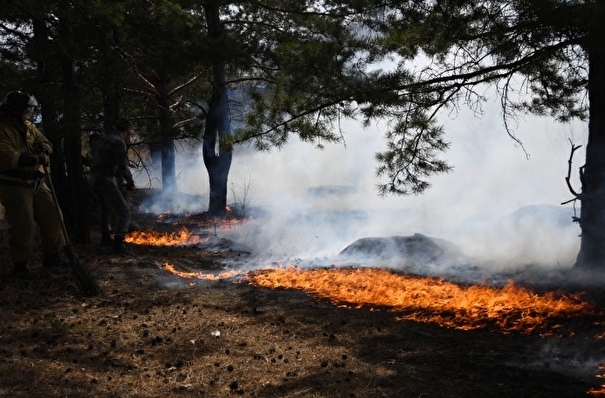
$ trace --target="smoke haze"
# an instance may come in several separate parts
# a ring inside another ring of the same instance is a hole
[[[346,122],[341,126],[345,134],[345,144],[329,144],[321,151],[312,145],[293,140],[282,149],[261,153],[245,146],[236,148],[230,176],[229,202],[244,204],[251,215],[260,216],[226,237],[249,246],[260,261],[290,261],[294,260],[335,262],[339,252],[357,239],[368,237],[408,236],[417,233],[451,241],[466,255],[494,269],[531,264],[548,267],[571,267],[579,248],[579,227],[570,221],[574,211],[570,205],[560,206],[573,197],[565,185],[571,143],[585,146],[587,127],[583,124],[558,124],[548,119],[528,116],[518,121],[515,133],[523,144],[523,149],[506,134],[497,104],[489,104],[481,117],[464,110],[455,115],[445,114],[439,120],[446,128],[446,139],[452,143],[450,149],[442,155],[454,168],[453,172],[430,179],[432,186],[424,195],[382,198],[377,195],[374,153],[383,150],[386,127],[379,124],[363,129],[354,122]],[[203,197],[201,202],[177,204],[171,209],[156,207],[150,211],[204,211],[207,207],[208,180],[198,151],[191,156],[180,156],[177,173],[179,192]],[[578,168],[584,161],[584,151],[576,151],[572,173],[573,186],[579,191]]]

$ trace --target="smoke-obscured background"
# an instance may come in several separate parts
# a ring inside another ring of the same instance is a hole
[[[512,127],[523,148],[510,138],[503,126],[501,112],[497,103],[485,105],[480,115],[464,109],[440,115],[451,148],[442,155],[454,168],[452,172],[431,178],[432,187],[422,196],[378,197],[375,154],[383,149],[386,126],[377,123],[363,130],[356,122],[343,122],[344,144],[329,144],[321,151],[312,145],[293,140],[283,148],[262,154],[247,146],[236,148],[230,176],[229,202],[243,204],[250,215],[258,217],[228,236],[251,247],[259,258],[281,261],[296,258],[306,260],[325,258],[329,260],[358,238],[421,234],[451,241],[467,255],[495,268],[533,264],[550,267],[571,267],[579,248],[579,227],[570,220],[573,214],[572,205],[560,206],[573,197],[565,184],[571,145],[585,145],[587,133],[585,124],[559,124],[548,118],[521,116]],[[199,200],[168,209],[157,206],[152,211],[204,211],[207,205],[208,182],[199,151],[191,156],[180,156],[177,170],[179,192],[201,196]],[[575,189],[579,190],[578,169],[584,162],[583,146],[574,156],[572,179]]]
[[[465,111],[440,117],[452,147],[442,155],[454,168],[453,172],[432,178],[432,187],[421,196],[379,198],[377,191],[375,152],[383,150],[386,127],[378,124],[364,130],[352,121],[342,125],[346,141],[344,145],[328,145],[323,151],[295,140],[282,149],[263,154],[245,146],[236,149],[230,176],[229,202],[244,204],[251,220],[230,231],[218,231],[218,235],[246,245],[252,249],[253,255],[232,265],[240,270],[293,263],[298,266],[356,265],[387,266],[421,275],[426,274],[447,279],[502,284],[512,279],[546,283],[567,281],[580,245],[580,227],[571,221],[574,211],[572,204],[560,205],[573,198],[565,183],[572,144],[584,146],[575,153],[572,175],[573,187],[579,191],[578,169],[584,162],[587,126],[583,124],[558,124],[547,118],[528,117],[520,118],[514,132],[523,145],[523,149],[506,134],[497,104],[491,104],[481,116]],[[369,237],[412,236],[417,233],[451,242],[473,262],[461,263],[454,256],[435,262],[426,261],[411,269],[402,267],[403,261],[395,256],[394,261],[373,263],[339,256],[340,252],[359,239]],[[562,373],[591,378],[603,360],[600,342],[556,339],[538,340],[533,359],[512,366],[539,369],[548,368]],[[179,189],[188,199],[168,210],[158,201],[153,211],[204,212],[207,206],[208,182],[199,151],[179,158]],[[593,281],[602,286],[603,280]]]

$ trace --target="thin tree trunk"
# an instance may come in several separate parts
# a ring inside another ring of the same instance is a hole
[[[165,192],[176,193],[177,186],[176,181],[176,166],[174,141],[172,137],[172,128],[173,124],[170,112],[168,86],[168,77],[163,73],[159,71],[156,90],[158,94],[156,99],[157,115],[159,125],[161,141],[161,146],[162,190]]]

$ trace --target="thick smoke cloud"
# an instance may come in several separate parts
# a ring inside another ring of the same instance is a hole
[[[579,227],[571,221],[573,207],[560,205],[572,197],[565,183],[571,142],[585,145],[587,127],[582,124],[558,124],[549,119],[528,116],[519,120],[515,133],[523,144],[523,148],[509,137],[504,129],[497,104],[488,104],[481,117],[462,110],[456,115],[444,114],[441,119],[452,147],[443,155],[454,168],[452,172],[431,179],[432,186],[424,195],[405,197],[378,197],[374,154],[383,149],[386,127],[379,124],[363,129],[354,122],[343,123],[346,143],[327,146],[319,151],[311,144],[293,141],[281,149],[262,154],[244,146],[237,148],[231,172],[229,202],[245,203],[247,209],[256,219],[236,231],[225,236],[248,245],[262,261],[286,261],[294,259],[319,262],[334,262],[339,252],[357,239],[367,237],[410,236],[416,233],[451,241],[466,255],[494,269],[531,264],[548,267],[571,267],[579,248]],[[204,211],[207,204],[208,185],[206,172],[198,155],[178,159],[179,191],[202,196],[201,201],[179,205],[176,211]],[[572,172],[573,182],[578,191],[577,169],[584,162],[584,152],[576,151]]]

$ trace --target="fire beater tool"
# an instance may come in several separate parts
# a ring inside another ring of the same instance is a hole
[[[73,274],[83,294],[87,296],[94,296],[100,293],[100,288],[99,286],[88,270],[80,261],[75,251],[70,242],[56,194],[52,180],[48,171],[48,168],[45,164],[43,167],[47,182],[52,195],[55,209],[60,220],[65,243],[64,249]]]

